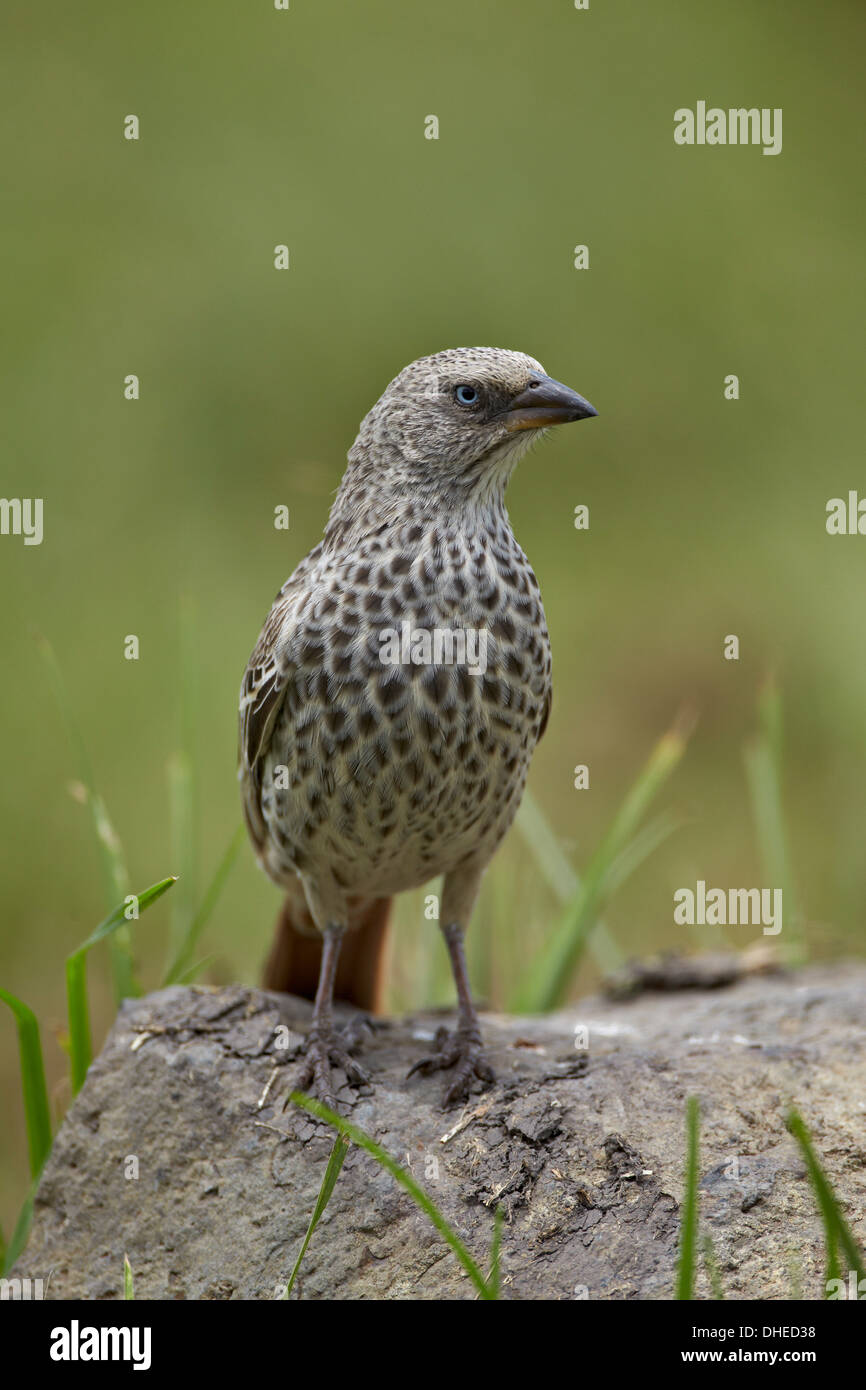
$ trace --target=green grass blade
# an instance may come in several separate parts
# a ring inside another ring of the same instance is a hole
[[[497,1205],[494,1214],[494,1228],[491,1249],[490,1270],[487,1283],[490,1290],[492,1299],[499,1300],[501,1288],[501,1245],[504,1220],[504,1212],[501,1205]]]
[[[289,1298],[314,1231],[330,1199],[349,1147],[348,1143],[339,1134],[333,1147],[310,1222],[303,1242],[284,1295],[285,1300]]]
[[[118,1006],[125,998],[136,997],[141,994],[141,988],[135,978],[131,934],[127,926],[120,928],[114,937],[109,941],[110,961],[114,997]]]
[[[173,959],[179,953],[188,934],[195,912],[196,891],[194,842],[195,830],[194,796],[192,764],[184,752],[171,756],[168,766],[170,842],[173,861],[177,867],[181,886],[171,903],[169,934],[169,946]]]
[[[692,1096],[687,1099],[686,1112],[687,1150],[685,1174],[685,1193],[683,1202],[677,1277],[676,1296],[677,1300],[693,1300],[694,1294],[695,1262],[698,1228],[699,1133],[700,1112],[698,1099]]]
[[[807,1128],[798,1111],[792,1107],[786,1118],[786,1126],[798,1144],[803,1155],[822,1218],[824,1227],[827,1255],[826,1280],[841,1278],[838,1256],[838,1247],[843,1251],[848,1265],[848,1269],[856,1273],[858,1282],[866,1278],[866,1268],[863,1255],[847,1223],[828,1179],[817,1157]]]
[[[166,970],[163,980],[163,986],[178,983],[188,974],[195,947],[202,932],[213,912],[220,897],[231,869],[246,838],[246,828],[242,823],[237,829],[220,861],[199,907],[187,924],[183,935],[177,944],[174,956]]]
[[[531,793],[527,791],[522,800],[516,817],[515,824],[532,854],[540,871],[556,897],[563,903],[568,902],[578,890],[579,880],[563,850],[555,833]]]
[[[758,734],[744,749],[746,775],[759,849],[762,874],[766,887],[781,888],[784,955],[791,964],[802,964],[807,956],[802,920],[797,903],[786,830],[783,801],[782,701],[774,681],[769,678],[760,692],[758,702]]]
[[[842,1270],[834,1226],[828,1226],[825,1221],[826,1253],[825,1280],[825,1297],[829,1297],[829,1291],[827,1287],[832,1280],[842,1279]]]
[[[659,740],[641,772],[629,791],[588,867],[579,890],[560,920],[547,947],[540,954],[510,1005],[513,1012],[528,1013],[549,1010],[557,1004],[567,989],[589,934],[612,890],[612,883],[622,885],[624,856],[631,848],[633,865],[645,856],[634,852],[632,845],[646,811],[679,762],[686,747],[688,732],[680,722]]]
[[[642,864],[646,860],[682,825],[682,821],[667,813],[662,813],[640,829],[631,841],[612,863],[608,875],[608,892],[612,896]]]
[[[128,905],[125,901],[114,908],[111,912],[76,950],[73,955],[85,953],[131,919],[126,916]],[[166,892],[170,889],[177,880],[176,876],[172,875],[154,884],[136,896],[139,915],[152,905]]]
[[[399,1165],[364,1131],[309,1096],[293,1090],[290,1100],[304,1110],[322,1120],[370,1154],[412,1197],[418,1207],[423,1211],[451,1249],[484,1300],[491,1300],[494,1295],[478,1266],[457,1234],[442,1215],[432,1200],[409,1173]]]
[[[34,1201],[38,1183],[38,1177],[32,1183],[22,1206],[10,1241],[4,1255],[3,1276],[7,1277],[16,1261],[25,1248],[28,1240],[32,1220]]]
[[[62,671],[52,646],[44,636],[37,634],[36,640],[39,651],[46,666],[49,682],[62,718],[65,725],[80,779],[86,790],[92,789],[94,781],[86,746],[79,727],[73,715],[71,704]]]
[[[104,871],[108,891],[106,901],[110,904],[126,897],[129,892],[129,877],[120,840],[110,820],[103,799],[92,789],[88,790],[88,799],[97,837],[103,849]],[[135,979],[131,931],[125,923],[113,935],[109,944],[111,968],[115,1001],[119,1004],[124,998],[137,996],[142,992]]]
[[[46,667],[50,684],[67,731],[74,761],[77,767],[83,802],[89,809],[99,856],[105,903],[109,906],[126,896],[129,890],[129,878],[121,842],[108,815],[104,802],[97,792],[85,741],[75,717],[61,668],[53,649],[45,637],[37,636],[37,643]],[[115,998],[118,1005],[123,998],[141,993],[134,979],[131,938],[128,928],[123,926],[111,942],[111,966]]]
[[[217,957],[213,953],[211,955],[204,957],[192,965],[185,969],[170,982],[176,985],[185,985],[192,984],[206,967],[212,963]]]
[[[179,875],[180,885],[170,904],[169,955],[172,960],[180,953],[195,917],[198,900],[199,866],[198,844],[199,802],[196,749],[197,715],[197,686],[196,641],[198,625],[195,600],[187,593],[180,597],[178,612],[178,677],[180,732],[179,750],[170,758],[168,768],[171,853]]]
[[[76,1095],[81,1088],[92,1059],[90,1016],[86,982],[86,959],[84,954],[75,954],[66,959],[66,985],[71,1085],[72,1095]]]
[[[66,958],[66,974],[71,1082],[73,1095],[77,1094],[82,1085],[92,1058],[91,1034],[86,981],[86,956],[91,948],[128,923],[127,912],[130,906],[124,901],[118,905],[82,944]],[[153,885],[136,897],[139,916],[176,882],[175,877],[169,877]]]
[[[553,828],[530,793],[526,792],[519,808],[515,824],[532,854],[540,871],[554,894],[563,906],[571,902],[581,889],[581,882],[561,847]],[[603,921],[598,920],[588,944],[595,961],[605,974],[613,973],[623,965],[626,957]]]
[[[124,1300],[134,1300],[135,1296],[134,1293],[133,1274],[128,1256],[125,1252],[124,1256],[123,1267],[124,1291]]]
[[[37,1177],[51,1148],[51,1134],[50,1111],[38,1022],[33,1011],[16,996],[0,987],[0,998],[11,1010],[15,1018],[18,1033],[20,1074],[27,1135],[31,1178]]]

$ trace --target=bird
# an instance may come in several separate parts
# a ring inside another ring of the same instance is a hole
[[[552,426],[597,415],[585,397],[549,376],[538,361],[520,351],[484,347],[445,349],[410,363],[392,380],[359,427],[320,542],[302,559],[273,602],[244,674],[240,691],[238,776],[246,825],[260,865],[286,895],[263,979],[265,987],[314,999],[298,1085],[335,1109],[334,1069],[341,1069],[350,1088],[367,1085],[371,1078],[357,1059],[361,1030],[335,1026],[335,998],[375,1014],[381,1002],[388,919],[393,896],[442,877],[439,919],[458,995],[456,1029],[438,1031],[433,1050],[412,1066],[409,1076],[453,1069],[442,1103],[447,1108],[493,1082],[467,972],[464,937],[486,868],[515,817],[536,743],[545,731],[551,707],[551,649],[538,580],[515,537],[505,505],[505,488],[519,459]]]

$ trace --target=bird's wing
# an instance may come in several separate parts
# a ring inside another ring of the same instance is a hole
[[[292,671],[288,653],[294,613],[302,596],[306,593],[310,575],[322,550],[319,544],[298,566],[276,597],[247,666],[241,686],[239,708],[239,778],[241,782],[245,815],[251,836],[256,846],[262,847],[266,833],[260,802],[262,767]]]

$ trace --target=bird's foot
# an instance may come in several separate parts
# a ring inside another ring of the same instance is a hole
[[[337,1109],[331,1069],[335,1067],[342,1069],[350,1086],[357,1087],[369,1084],[370,1078],[367,1072],[352,1056],[360,1047],[365,1031],[371,1027],[370,1021],[360,1014],[351,1020],[344,1029],[338,1031],[331,1025],[314,1024],[307,1036],[304,1051],[305,1057],[295,1088],[311,1094],[332,1110]]]
[[[419,1073],[424,1075],[456,1066],[456,1072],[443,1097],[443,1109],[447,1108],[468,1097],[473,1084],[477,1079],[486,1087],[495,1082],[495,1075],[484,1054],[480,1031],[477,1026],[457,1028],[453,1033],[443,1027],[438,1029],[435,1038],[436,1051],[418,1060],[411,1068],[407,1076]]]

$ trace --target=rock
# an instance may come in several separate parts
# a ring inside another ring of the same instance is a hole
[[[485,1015],[483,1027],[499,1082],[461,1110],[439,1110],[445,1075],[405,1078],[442,1017],[427,1014],[377,1027],[364,1052],[375,1086],[357,1097],[344,1086],[338,1097],[344,1112],[414,1173],[486,1271],[496,1204],[506,1213],[502,1249],[503,1297],[519,1299],[668,1299],[673,1293],[683,1181],[685,1100],[695,1093],[702,1111],[700,1208],[702,1231],[711,1236],[726,1298],[822,1298],[824,1257],[821,1223],[799,1153],[783,1122],[789,1101],[798,1105],[856,1236],[865,1245],[866,967],[854,964],[810,968],[793,976],[743,978],[730,988],[643,996],[629,1003],[594,998],[540,1019]],[[36,1196],[32,1237],[13,1274],[48,1280],[47,1298],[121,1298],[123,1253],[130,1257],[137,1299],[259,1299],[279,1296],[294,1264],[321,1182],[334,1135],[283,1099],[290,1088],[294,1049],[310,1015],[306,1002],[239,987],[215,991],[174,987],[124,1005],[57,1137]],[[293,1298],[469,1299],[476,1291],[432,1225],[401,1187],[364,1152],[352,1147],[305,1259]],[[697,1291],[708,1298],[711,1290],[702,1266]]]

